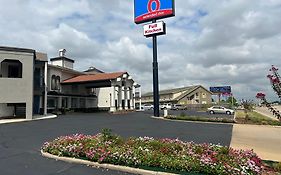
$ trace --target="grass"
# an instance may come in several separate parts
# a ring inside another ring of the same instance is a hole
[[[199,116],[189,116],[180,114],[182,115],[178,116],[168,116],[164,118],[169,119],[175,120],[192,121],[196,121],[207,122],[211,122],[228,123],[234,123],[236,122],[232,119],[229,119],[217,117],[208,118]]]
[[[268,117],[256,112],[246,112],[242,110],[238,110],[240,111],[236,111],[236,119],[237,123],[245,124],[249,124],[266,125],[281,126],[281,122],[279,121],[274,120]]]
[[[268,167],[269,167],[275,171],[281,173],[281,162],[277,162],[265,160],[262,162]]]

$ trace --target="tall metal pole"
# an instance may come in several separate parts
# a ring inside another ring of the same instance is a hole
[[[158,69],[157,52],[157,36],[153,36],[153,67],[153,86],[154,102],[154,115],[155,117],[159,117],[160,116],[159,111],[159,86],[158,73]],[[157,21],[155,20],[151,21],[154,23]]]
[[[139,86],[139,109],[141,112],[141,106],[142,102],[141,97],[142,97],[141,90],[141,86]]]

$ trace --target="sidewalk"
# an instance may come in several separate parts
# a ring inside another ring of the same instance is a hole
[[[34,116],[34,119],[30,120],[31,119],[2,119],[0,120],[0,124],[14,123],[23,122],[32,121],[41,120],[55,118],[57,117],[57,115],[49,114],[45,115],[47,116],[37,115],[39,116]]]
[[[233,127],[232,137],[230,146],[236,149],[253,149],[255,153],[257,153],[262,159],[267,160],[271,160],[281,162],[281,127],[264,126],[248,125],[236,125],[236,123]]]

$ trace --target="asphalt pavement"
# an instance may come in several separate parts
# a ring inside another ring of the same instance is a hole
[[[19,174],[26,175],[102,175],[129,174],[126,173],[102,169],[98,169],[80,165],[66,163],[42,157],[40,153],[40,149],[44,142],[52,140],[63,135],[69,135],[77,133],[90,134],[96,134],[104,128],[110,128],[116,133],[124,137],[139,136],[147,136],[159,138],[178,138],[185,141],[193,141],[196,143],[205,143],[205,142],[230,146],[232,131],[232,125],[208,124],[174,122],[154,119],[150,117],[152,115],[142,112],[138,112],[121,115],[116,115],[105,113],[76,113],[59,117],[54,119],[26,122],[20,123],[0,124],[0,174],[7,175],[17,175]]]

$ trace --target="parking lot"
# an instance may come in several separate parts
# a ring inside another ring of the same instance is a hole
[[[225,125],[201,123],[187,123],[159,120],[151,118],[149,113],[145,112],[137,112],[133,113],[116,115],[105,113],[75,113],[66,115],[53,119],[18,123],[4,124],[0,125],[0,162],[1,174],[14,175],[22,174],[35,175],[81,175],[106,174],[110,175],[121,174],[127,174],[115,171],[110,171],[72,164],[53,160],[42,157],[40,153],[40,148],[45,141],[49,141],[63,135],[69,135],[77,133],[90,134],[97,134],[103,128],[110,128],[116,133],[124,137],[139,136],[146,136],[160,138],[178,138],[185,141],[193,141],[196,143],[211,143],[229,146],[230,144],[232,132],[232,125]]]

